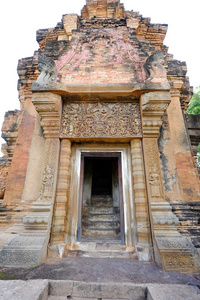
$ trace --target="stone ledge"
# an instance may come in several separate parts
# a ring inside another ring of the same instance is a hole
[[[17,299],[22,300],[27,299],[27,294],[29,299],[34,300],[67,299],[95,299],[100,298],[105,300],[108,299],[118,299],[151,300],[185,299],[198,300],[200,299],[200,292],[197,286],[180,285],[172,284],[174,285],[156,284],[139,284],[112,282],[105,283],[97,282],[84,282],[60,280],[55,281],[53,280],[31,280],[29,281],[13,280],[7,281],[0,281],[0,298],[6,300],[13,300]]]

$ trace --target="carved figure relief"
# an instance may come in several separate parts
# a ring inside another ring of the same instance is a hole
[[[159,175],[156,172],[156,168],[152,168],[150,171],[149,176],[149,182],[151,189],[151,196],[154,197],[159,197],[161,196],[160,181]]]
[[[7,181],[8,175],[8,168],[4,167],[6,168],[1,168],[0,173],[0,199],[3,199],[4,197],[5,192],[6,188]]]
[[[85,103],[65,102],[63,109],[60,136],[68,138],[94,137],[128,137],[141,136],[142,134],[141,128],[140,109],[138,103],[133,103],[119,102],[115,103],[109,102],[95,102],[91,103],[83,102]]]
[[[59,73],[62,72],[62,68],[71,72],[72,72],[81,65],[84,66],[96,57],[95,61],[98,61],[102,67],[107,68],[116,64],[130,64],[131,62],[133,68],[137,74],[137,78],[139,82],[144,82],[145,78],[145,72],[143,66],[145,62],[146,58],[143,52],[141,56],[138,50],[138,43],[134,40],[129,37],[127,32],[120,33],[116,30],[112,28],[108,29],[100,29],[90,32],[86,35],[83,33],[79,33],[79,37],[73,40],[72,44],[71,49],[68,50],[66,54],[62,56],[55,62]],[[92,67],[90,65],[90,73]],[[105,52],[105,55],[100,54]]]
[[[165,62],[164,55],[162,51],[157,51],[148,57],[144,65],[145,73],[146,71],[147,81],[150,81],[154,83],[168,84],[167,77],[167,73],[165,67],[164,68]]]
[[[43,196],[47,196],[45,197],[51,196],[53,183],[53,177],[51,168],[48,165],[46,168],[45,174],[43,178]]]
[[[57,141],[53,140],[48,140],[50,141],[46,141],[45,149],[44,164],[43,178],[39,194],[37,202],[38,201],[39,202],[46,201],[44,202],[51,201],[53,193],[54,176],[55,166],[55,160],[57,148]]]
[[[38,70],[40,73],[40,74],[36,82],[36,84],[38,84],[44,86],[52,85],[52,84],[56,83],[57,79],[57,69],[54,60],[48,57],[39,55],[38,58]]]
[[[150,196],[155,200],[159,200],[164,197],[163,196],[162,177],[158,152],[157,139],[149,138],[148,139],[144,139],[145,152],[146,158],[146,162],[147,174],[150,192]]]

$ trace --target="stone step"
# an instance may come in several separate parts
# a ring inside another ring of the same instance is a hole
[[[106,235],[111,236],[109,235],[113,236],[112,235],[114,236],[119,235],[120,231],[117,227],[116,230],[112,229],[101,229],[97,230],[96,228],[91,228],[89,229],[83,229],[82,231],[82,235],[85,236],[102,236]]]
[[[128,300],[132,299],[137,300],[162,300],[177,299],[181,300],[188,299],[195,300],[199,299],[199,290],[197,286],[184,285],[176,284],[150,284],[146,283],[142,284],[127,282],[86,282],[51,280],[49,283],[49,293],[48,300],[62,300],[66,299],[79,300],[90,300],[96,299],[107,300]],[[11,288],[12,296],[8,299],[12,300],[16,299],[14,292],[18,288],[19,292],[20,281],[15,281],[14,287],[11,281],[3,282],[1,283],[1,287],[5,292],[5,296]],[[28,287],[31,293],[32,291],[32,287],[22,286],[20,296],[27,294]],[[28,285],[32,284],[29,280]],[[21,300],[26,298],[20,297]],[[34,286],[35,282],[31,285]],[[40,284],[40,280],[38,284]]]
[[[83,230],[86,229],[90,229],[90,228],[98,230],[101,229],[113,229],[115,230],[119,228],[120,230],[120,221],[95,221],[83,220],[82,222]]]
[[[86,251],[80,250],[66,250],[64,254],[64,257],[84,257],[103,258],[128,258],[128,259],[132,258],[136,258],[137,256],[135,252],[122,251],[114,250],[84,250]]]
[[[83,213],[86,214],[84,213],[97,214],[114,214],[115,212],[115,208],[112,206],[108,207],[102,206],[96,206],[94,207],[90,206],[86,206],[88,207],[83,207]]]
[[[58,298],[50,298],[48,299],[64,300],[58,297],[64,296],[68,299],[97,299],[107,300],[110,299],[116,300],[127,299],[142,300],[146,300],[147,290],[146,285],[142,284],[115,282],[89,282],[77,281],[55,280],[51,280],[49,286],[49,297],[54,296]]]
[[[81,244],[82,242],[86,242],[89,243],[87,242],[103,243],[101,242],[106,243],[110,243],[114,244],[115,243],[119,244],[120,243],[121,245],[121,237],[120,235],[116,236],[110,235],[112,236],[106,235],[101,235],[103,236],[99,235],[97,236],[93,235],[95,236],[82,236],[81,239]]]
[[[113,201],[102,200],[96,201],[92,200],[91,203],[91,205],[92,207],[96,206],[94,207],[99,206],[103,206],[107,207],[108,206],[112,206],[113,205]]]
[[[120,215],[118,214],[84,214],[82,218],[83,220],[94,221],[119,221],[120,219]]]
[[[121,242],[121,240],[116,240],[118,241],[108,241],[110,242],[103,241],[99,242],[93,241],[88,242],[84,241],[81,241],[79,245],[79,249],[84,251],[87,250],[109,250],[122,251],[126,251],[126,245],[122,245]]]
[[[92,195],[91,198],[91,200],[98,200],[105,199],[112,200],[112,196],[110,195]]]

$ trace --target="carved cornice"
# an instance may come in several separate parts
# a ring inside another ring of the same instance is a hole
[[[143,94],[141,97],[142,114],[143,118],[143,133],[144,137],[158,137],[159,133],[160,127],[162,124],[162,119],[165,112],[171,100],[170,92],[168,91],[161,91],[159,92],[151,92]]]
[[[50,92],[35,92],[37,93],[33,93],[33,96],[32,101],[35,107],[41,118],[41,125],[44,131],[44,134],[45,138],[55,138],[59,136],[60,123],[61,115],[61,96],[54,94]]]
[[[170,92],[172,97],[180,97],[181,95],[181,90],[183,85],[184,79],[182,77],[168,76],[168,78],[171,88]]]

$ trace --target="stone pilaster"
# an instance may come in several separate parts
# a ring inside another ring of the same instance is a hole
[[[57,252],[64,243],[64,237],[66,229],[66,220],[68,200],[69,178],[70,161],[71,155],[71,141],[67,139],[63,139],[61,142],[60,158],[59,167],[57,186],[56,192],[56,196],[54,208],[54,214],[52,226],[51,239],[51,245],[49,249],[51,251]],[[57,245],[57,247],[54,246]]]
[[[159,132],[159,128],[161,124],[162,117],[170,101],[170,96],[169,92],[153,92],[144,94],[141,97],[141,101],[143,113],[143,132],[144,136],[143,141],[145,168],[147,191],[148,196],[151,225],[153,237],[153,241],[155,260],[166,270],[187,272],[195,270],[194,258],[192,246],[188,240],[180,235],[177,229],[177,226],[179,222],[178,218],[172,213],[172,209],[169,203],[164,199],[164,191],[161,171],[157,139]]]
[[[150,259],[150,244],[151,238],[150,233],[148,211],[148,205],[146,191],[145,177],[143,160],[142,145],[140,139],[135,139],[131,141],[131,155],[133,175],[133,186],[135,203],[136,209],[135,208],[136,213],[137,229],[137,242],[136,249],[139,260],[145,261]]]
[[[7,266],[34,266],[39,264],[43,261],[47,254],[47,246],[49,241],[55,195],[56,192],[57,176],[60,147],[59,133],[61,110],[61,97],[52,93],[46,92],[41,93],[35,93],[33,96],[33,103],[41,118],[41,123],[46,141],[45,142],[44,161],[42,174],[43,173],[38,199],[32,206],[28,215],[23,218],[23,221],[25,230],[20,236],[14,239],[2,250],[0,258],[0,263]]]

